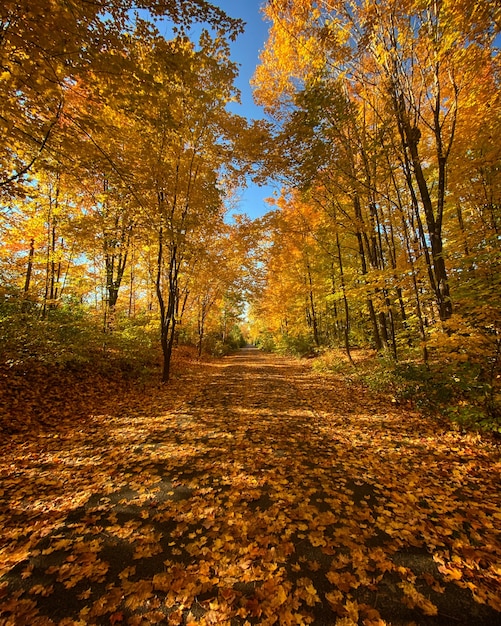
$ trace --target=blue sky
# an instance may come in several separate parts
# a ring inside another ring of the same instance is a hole
[[[242,19],[246,24],[244,33],[238,37],[237,41],[232,44],[232,59],[240,65],[240,74],[235,86],[242,92],[242,105],[241,110],[236,109],[235,112],[248,117],[258,118],[263,117],[263,110],[253,103],[252,92],[249,83],[254,73],[255,68],[259,61],[259,53],[264,47],[268,32],[268,24],[264,21],[260,9],[264,0],[211,0],[212,4],[217,5],[231,17]]]
[[[269,25],[263,21],[263,17],[260,8],[263,4],[263,0],[211,0],[212,4],[217,5],[231,17],[240,18],[246,23],[245,31],[232,45],[232,59],[240,65],[240,73],[235,85],[241,92],[241,105],[232,107],[233,111],[245,117],[256,119],[264,117],[263,110],[254,104],[251,88],[249,84],[259,60],[259,53],[263,48],[267,38]],[[258,187],[249,180],[249,186],[240,191],[238,206],[232,209],[232,213],[244,213],[253,218],[261,216],[272,209],[265,203],[265,199],[273,194],[274,187],[270,186]]]
[[[259,55],[267,40],[269,24],[264,21],[260,9],[265,0],[210,0],[210,3],[222,9],[229,17],[242,19],[245,23],[245,32],[239,36],[235,42],[230,42],[232,60],[239,65],[240,71],[234,84],[241,93],[241,104],[231,104],[229,110],[249,119],[259,119],[265,117],[263,109],[254,104],[250,83],[259,62]],[[272,207],[266,203],[265,199],[271,197],[277,187],[271,185],[259,186],[248,180],[248,186],[240,190],[236,201],[232,199],[228,217],[231,221],[231,214],[245,214],[252,218],[257,218],[270,211]],[[162,33],[168,37],[172,35],[168,25],[164,24]],[[195,24],[192,33],[193,37],[197,37],[200,26]]]

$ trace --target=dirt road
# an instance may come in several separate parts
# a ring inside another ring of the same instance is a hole
[[[117,404],[116,412],[95,417],[84,424],[67,424],[56,433],[45,432],[27,442],[18,437],[9,439],[2,463],[2,559],[4,567],[0,585],[0,625],[177,624],[457,625],[501,625],[501,499],[499,487],[499,452],[494,444],[473,434],[461,434],[331,377],[312,372],[310,365],[249,350],[210,365],[177,386],[178,402],[173,402],[171,389],[160,390],[142,403]]]

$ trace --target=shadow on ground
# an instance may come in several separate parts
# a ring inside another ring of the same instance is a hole
[[[376,397],[358,396],[332,378],[320,378],[304,365],[246,350],[213,368],[190,398],[175,410],[167,409],[161,393],[135,409],[97,418],[61,438],[48,437],[36,445],[11,444],[4,468],[6,483],[2,506],[7,507],[3,553],[9,565],[0,582],[0,623],[6,625],[155,624],[358,624],[495,626],[501,623],[499,600],[501,547],[496,523],[500,518],[499,495],[495,485],[496,451],[488,442],[447,431],[417,415],[400,413]]]

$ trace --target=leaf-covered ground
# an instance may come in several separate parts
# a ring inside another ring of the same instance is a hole
[[[0,516],[0,625],[193,624],[442,625],[494,626],[501,623],[501,503],[499,451],[494,443],[471,434],[462,434],[347,385],[339,379],[314,373],[307,365],[245,349],[238,355],[191,372],[171,386],[134,397],[133,392],[107,406],[107,412],[82,420],[63,420],[55,427],[7,434],[2,437]]]

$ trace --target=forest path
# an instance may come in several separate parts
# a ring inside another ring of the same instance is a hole
[[[141,403],[117,404],[116,412],[26,440],[14,437],[3,447],[1,507],[3,576],[0,582],[0,625],[167,624],[221,624],[458,625],[501,625],[501,504],[498,449],[487,438],[456,432],[330,376],[314,373],[307,364],[246,349],[234,356],[213,363]]]

